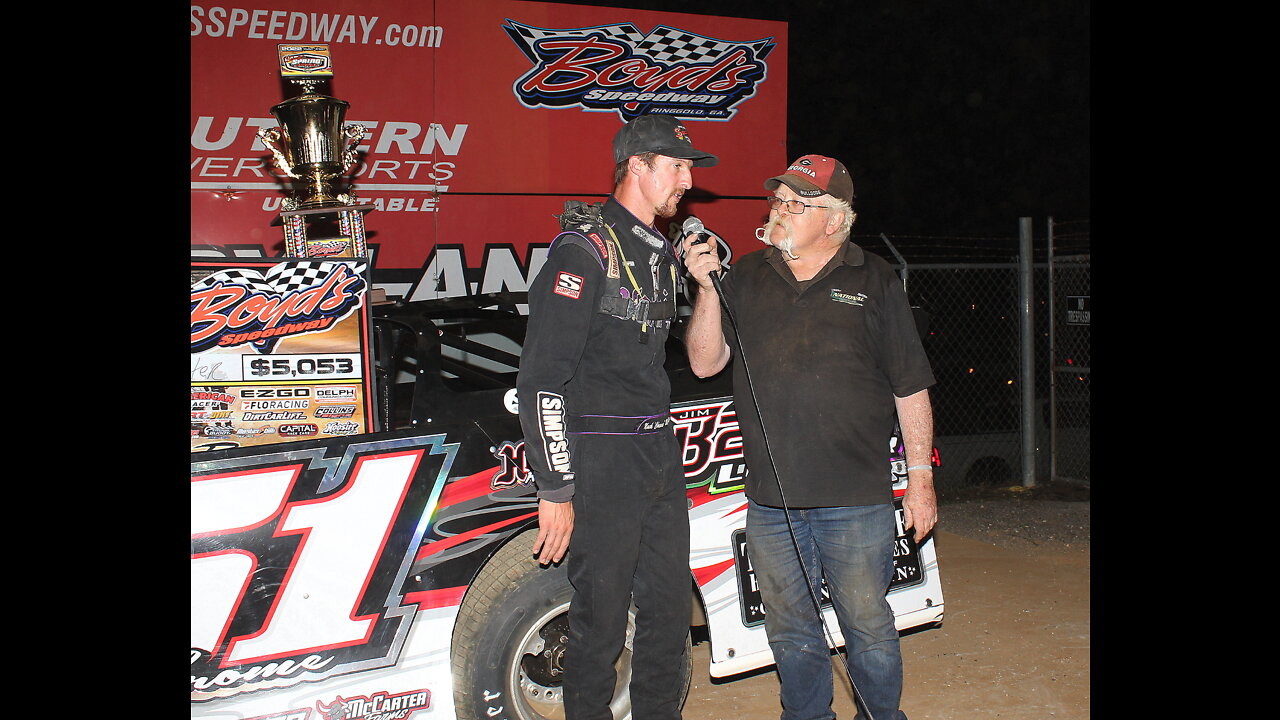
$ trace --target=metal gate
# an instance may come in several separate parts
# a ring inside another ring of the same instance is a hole
[[[1050,472],[1053,479],[1089,482],[1090,450],[1089,433],[1090,417],[1090,255],[1051,257],[1050,267],[1051,307],[1051,378],[1049,411],[1050,447]]]
[[[1002,484],[1059,481],[1089,483],[1090,463],[1090,267],[1088,222],[1058,223],[1049,218],[1046,246],[1032,241],[1029,218],[1024,224],[1026,244],[997,250],[983,249],[985,256],[952,263],[908,262],[885,236],[880,237],[890,252],[879,251],[872,237],[857,240],[882,256],[895,256],[912,304],[927,312],[928,324],[923,340],[938,383],[930,392],[934,407],[935,440],[942,462],[937,480],[944,485]]]

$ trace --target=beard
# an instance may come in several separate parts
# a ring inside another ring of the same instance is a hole
[[[778,248],[790,259],[794,259],[798,257],[793,253],[794,237],[788,223],[782,222],[784,216],[778,212],[767,222],[763,229],[763,235],[760,239],[766,244]],[[773,230],[780,227],[783,233],[783,238],[778,242],[773,242]]]
[[[683,192],[677,192],[669,196],[665,202],[659,205],[654,208],[655,216],[663,218],[670,218],[675,215],[678,205],[683,196]]]

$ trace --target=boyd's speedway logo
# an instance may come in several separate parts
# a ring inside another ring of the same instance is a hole
[[[508,20],[503,28],[534,66],[514,83],[514,92],[526,107],[559,109],[579,107],[586,111],[617,111],[624,122],[642,114],[663,114],[689,119],[728,120],[736,111],[736,105],[755,94],[757,86],[767,75],[766,57],[776,44],[772,38],[749,41],[725,41],[662,25],[644,35],[631,23],[576,29],[543,29]]]
[[[250,268],[225,269],[208,275],[191,285],[191,353],[197,353],[215,347],[229,347],[248,343],[260,353],[270,353],[282,338],[328,330],[360,307],[367,285],[364,276],[367,263],[360,261],[350,263],[313,260],[291,260],[272,266],[264,274]]]

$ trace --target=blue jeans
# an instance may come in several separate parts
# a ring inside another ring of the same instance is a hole
[[[867,708],[860,708],[855,720],[866,720],[868,709],[873,720],[906,720],[899,708],[902,685],[902,662],[898,634],[886,593],[893,574],[893,546],[896,535],[894,505],[791,509],[789,513],[796,537],[794,545],[784,509],[749,502],[746,526],[747,547],[765,607],[765,628],[776,663],[781,687],[782,720],[828,720],[834,717],[832,663],[824,629],[805,584],[818,594],[824,576],[846,645],[849,671]],[[797,559],[797,543],[804,562],[803,570]]]

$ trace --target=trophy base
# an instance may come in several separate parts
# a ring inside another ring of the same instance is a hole
[[[273,225],[283,225],[285,238],[285,255],[289,257],[320,258],[325,257],[367,257],[368,253],[364,227],[363,216],[375,207],[371,204],[343,206],[304,207],[283,210]],[[340,234],[336,237],[318,238],[309,238],[307,230],[310,225],[331,224],[336,220]]]
[[[292,198],[285,198],[280,205],[284,211],[312,210],[331,210],[335,212],[356,205],[358,201],[353,198],[348,202],[344,200],[342,196],[338,196],[337,201],[329,199],[299,201]]]
[[[339,169],[334,167],[309,167],[300,175],[296,176],[292,188],[293,194],[282,201],[282,207],[287,210],[304,210],[334,208],[341,208],[355,205],[358,201],[356,193],[348,188],[346,192],[339,192],[340,187],[338,181],[340,174]]]

